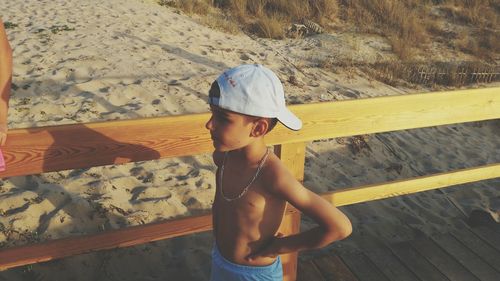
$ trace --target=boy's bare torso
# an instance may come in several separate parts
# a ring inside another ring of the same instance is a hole
[[[232,201],[228,201],[222,197],[220,179],[220,165],[217,174],[217,188],[213,206],[213,215],[214,233],[218,249],[226,259],[238,264],[257,266],[269,265],[274,262],[275,258],[263,257],[250,261],[245,258],[249,255],[256,252],[272,240],[280,225],[286,206],[286,202],[271,192],[269,186],[272,182],[268,171],[271,165],[282,165],[276,155],[271,152],[259,175],[244,195],[240,198]],[[225,165],[222,185],[225,198],[235,198],[239,196],[245,187],[255,175],[256,167],[245,167],[229,161]]]

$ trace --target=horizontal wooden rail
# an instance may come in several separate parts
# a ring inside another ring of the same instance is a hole
[[[207,113],[190,115],[84,124],[9,130],[6,146],[2,147],[6,160],[7,170],[0,173],[0,177],[5,177],[96,166],[179,156],[193,155],[209,152],[213,149],[208,131],[203,127],[209,116]],[[492,88],[384,97],[292,106],[291,108],[304,122],[303,129],[296,133],[279,126],[267,137],[268,144],[281,144],[310,141],[320,139],[399,130],[500,118],[500,87]]]
[[[14,267],[57,259],[95,251],[133,246],[150,242],[211,230],[212,226],[211,214],[199,216],[193,216],[181,219],[172,220],[144,225],[136,226],[89,235],[76,236],[39,243],[4,249],[0,250],[0,271]]]
[[[451,172],[437,174],[429,176],[423,176],[411,179],[390,182],[382,184],[376,184],[336,191],[322,194],[322,197],[336,206],[340,206],[399,196],[409,194],[457,185],[500,177],[500,163],[497,163],[484,166],[459,170]]]
[[[145,225],[137,226],[86,236],[73,237],[36,244],[9,248],[0,251],[0,271],[13,267],[61,258],[94,251],[131,246],[153,241],[180,236],[188,234],[210,230],[212,226],[211,215],[203,215]],[[491,165],[420,177],[408,180],[396,181],[382,184],[363,186],[324,194],[321,196],[335,205],[340,206],[364,202],[444,187],[500,177],[500,164],[491,164]],[[297,211],[293,208],[289,208],[286,213],[291,214]]]

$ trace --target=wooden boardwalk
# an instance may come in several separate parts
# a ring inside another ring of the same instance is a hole
[[[471,228],[465,228],[461,231],[432,237],[423,238],[411,241],[389,244],[365,240],[356,240],[361,251],[338,254],[330,254],[306,260],[299,260],[297,280],[302,281],[421,281],[500,281],[500,224],[494,224],[489,226],[482,226]]]

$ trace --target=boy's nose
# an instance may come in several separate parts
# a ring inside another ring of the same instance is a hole
[[[206,129],[210,130],[211,131],[213,127],[212,121],[213,117],[212,115],[205,125]]]

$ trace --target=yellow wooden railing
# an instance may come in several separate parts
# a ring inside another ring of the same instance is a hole
[[[9,130],[7,145],[2,147],[8,169],[0,174],[0,178],[46,172],[147,160],[207,153],[213,150],[209,134],[204,125],[209,117],[208,113],[124,121],[119,121]],[[293,132],[279,126],[267,136],[267,143],[275,146],[275,152],[290,169],[298,180],[303,180],[306,142],[321,139],[400,130],[448,124],[495,119],[500,118],[500,87],[480,89],[406,95],[291,106],[291,110],[303,120],[303,130]],[[211,215],[207,214],[115,230],[89,235],[73,237],[18,247],[0,249],[0,270],[99,250],[125,247],[210,230],[211,226]],[[338,206],[369,201],[454,185],[500,177],[500,162],[490,165],[375,185],[363,186],[322,194],[323,198]],[[289,234],[299,231],[300,215],[294,208],[289,206],[279,231]],[[282,256],[284,266],[285,280],[296,280],[297,253]]]

